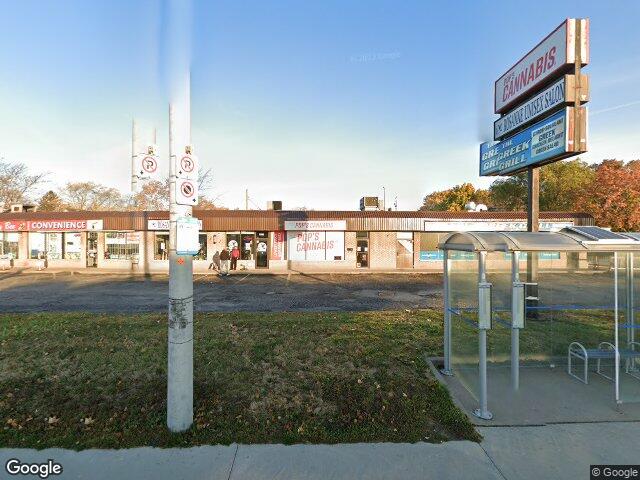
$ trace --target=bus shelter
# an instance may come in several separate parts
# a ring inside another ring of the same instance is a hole
[[[640,340],[637,336],[638,281],[636,277],[640,271],[640,235],[615,233],[596,227],[570,227],[557,232],[453,232],[438,245],[444,252],[444,365],[442,371],[448,384],[454,381],[466,391],[467,406],[481,420],[499,419],[507,423],[543,423],[555,421],[613,420],[631,404],[631,419],[640,420]]]

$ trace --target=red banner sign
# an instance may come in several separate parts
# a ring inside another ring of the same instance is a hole
[[[273,239],[271,257],[272,260],[284,260],[285,231],[275,231],[273,234]]]
[[[51,231],[59,232],[70,231],[83,231],[88,230],[87,225],[87,220],[9,220],[5,221],[0,221],[0,231],[42,231],[46,232]]]

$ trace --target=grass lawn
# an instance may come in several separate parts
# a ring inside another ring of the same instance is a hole
[[[442,313],[427,310],[350,313],[276,313],[198,314],[195,321],[194,427],[184,434],[170,435],[165,427],[167,326],[165,314],[127,315],[105,315],[74,313],[0,315],[0,447],[116,448],[148,445],[165,447],[223,443],[323,443],[389,441],[393,442],[440,441],[451,439],[480,439],[465,415],[452,404],[448,392],[433,378],[423,357],[442,354]]]

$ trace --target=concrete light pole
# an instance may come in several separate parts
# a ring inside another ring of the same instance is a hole
[[[185,154],[191,143],[190,114],[190,76],[187,70],[179,77],[172,95],[169,111],[170,186],[170,222],[169,255],[168,373],[167,392],[167,426],[171,432],[181,432],[190,428],[193,422],[193,257],[189,255],[178,255],[176,249],[177,221],[179,217],[192,217],[192,206],[176,204],[177,161]]]

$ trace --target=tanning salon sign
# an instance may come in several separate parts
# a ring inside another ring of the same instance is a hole
[[[502,113],[524,97],[533,92],[559,73],[566,72],[575,62],[576,54],[576,22],[581,22],[581,29],[582,33],[580,43],[581,65],[586,65],[589,59],[588,38],[589,22],[585,19],[567,19],[495,82],[495,113]]]
[[[522,127],[531,123],[537,119],[561,106],[575,102],[575,94],[576,92],[574,75],[564,75],[561,79],[550,85],[530,99],[519,105],[504,115],[494,122],[494,140],[499,140]],[[581,75],[581,90],[580,99],[581,103],[588,101],[588,77],[585,75]]]

